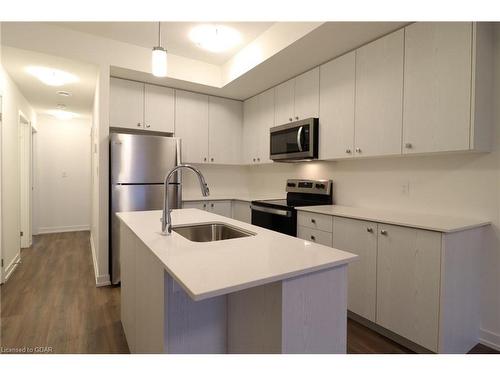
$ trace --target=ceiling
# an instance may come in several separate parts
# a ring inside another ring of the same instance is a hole
[[[66,110],[72,112],[77,113],[81,117],[90,117],[92,112],[94,94],[95,90],[97,74],[97,67],[77,61],[49,55],[15,48],[4,46],[2,48],[2,64],[22,93],[37,113],[45,113],[49,110],[55,110],[58,104],[62,104],[66,105]],[[63,70],[75,75],[79,78],[78,82],[55,87],[46,85],[25,71],[26,67],[30,65],[48,67]],[[72,95],[69,97],[63,97],[55,93],[60,90],[69,91]]]
[[[188,35],[191,29],[201,23],[187,22],[161,22],[162,44],[170,53],[218,65],[223,64],[242,48],[274,24],[271,22],[212,22],[213,24],[229,26],[240,32],[242,39],[241,44],[221,53],[216,53],[204,50],[190,40]],[[147,48],[151,48],[157,44],[158,32],[158,22],[54,22],[52,24],[74,30]]]

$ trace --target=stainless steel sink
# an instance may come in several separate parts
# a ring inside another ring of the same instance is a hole
[[[222,223],[206,223],[204,224],[174,226],[171,230],[191,241],[198,242],[208,242],[225,240],[253,236],[256,234],[249,231],[229,225]]]

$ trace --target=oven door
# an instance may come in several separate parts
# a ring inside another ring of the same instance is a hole
[[[317,150],[318,138],[318,118],[311,118],[271,128],[270,133],[270,159],[277,161],[308,159],[317,158],[318,154]]]
[[[252,204],[251,207],[251,224],[292,236],[296,236],[296,214],[295,210],[287,210],[274,208]]]

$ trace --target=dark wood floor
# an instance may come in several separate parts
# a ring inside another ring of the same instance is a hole
[[[52,348],[53,353],[129,353],[120,320],[120,289],[115,287],[106,287],[96,288],[88,232],[72,232],[66,233],[35,236],[33,246],[22,251],[21,256],[22,262],[7,283],[1,286],[1,344],[4,349],[45,347]],[[357,354],[407,354],[412,352],[404,347],[353,321],[348,320],[348,353]],[[470,353],[499,353],[483,345],[477,345]]]

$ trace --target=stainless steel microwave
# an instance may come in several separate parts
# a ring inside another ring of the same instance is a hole
[[[270,128],[270,159],[278,162],[297,161],[318,158],[318,118],[309,118],[302,120]]]

